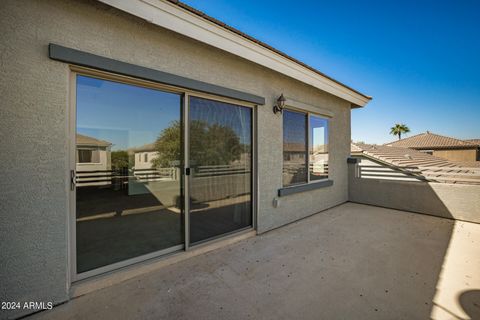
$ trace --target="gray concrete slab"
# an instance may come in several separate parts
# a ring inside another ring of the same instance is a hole
[[[75,299],[52,310],[35,314],[31,319],[429,319],[474,319],[479,316],[480,278],[480,225],[365,205],[347,203],[281,228],[181,262]]]

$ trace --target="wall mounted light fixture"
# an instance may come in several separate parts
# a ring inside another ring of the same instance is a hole
[[[276,113],[280,113],[281,114],[284,108],[286,99],[283,95],[283,92],[278,99],[277,98],[276,105],[273,106],[273,111],[276,115]]]

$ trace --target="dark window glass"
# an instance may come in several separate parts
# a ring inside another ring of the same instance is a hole
[[[80,273],[125,260],[176,246],[183,243],[181,183],[182,146],[181,99],[180,95],[142,87],[77,75],[77,132],[76,233],[77,272]],[[139,161],[142,153],[149,154],[150,162]]]
[[[190,118],[189,122],[190,142],[190,164],[192,172],[190,190],[190,238],[193,243],[209,239],[230,232],[252,226],[252,181],[251,177],[252,145],[252,110],[246,107],[195,97],[190,97]]]
[[[92,159],[92,150],[83,150],[79,149],[81,150],[77,150],[78,160],[76,160],[80,163],[89,163],[93,162]]]
[[[283,185],[286,186],[303,183],[307,183],[307,114],[287,110],[283,110],[283,117]]]
[[[310,181],[320,180],[328,178],[328,120],[314,115],[310,115],[309,122],[309,155],[310,159],[309,168]]]

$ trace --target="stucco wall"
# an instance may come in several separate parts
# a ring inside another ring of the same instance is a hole
[[[20,1],[8,0],[0,3],[1,72],[0,85],[0,130],[2,139],[0,192],[0,208],[3,221],[0,225],[1,272],[0,277],[0,301],[49,301],[60,302],[68,299],[68,192],[67,149],[72,138],[67,135],[68,116],[69,66],[63,63],[50,60],[47,55],[47,44],[54,43],[69,47],[262,96],[266,97],[266,105],[257,108],[258,136],[258,231],[263,232],[347,201],[347,158],[350,146],[350,106],[348,102],[232,55],[155,26],[105,5],[90,1]],[[272,114],[272,106],[280,93],[302,102],[328,109],[335,114],[330,124],[330,174],[334,186],[281,198],[279,208],[272,207],[272,201],[282,184],[282,116]]]
[[[454,149],[450,150],[434,150],[432,155],[438,157],[443,158],[452,161],[459,161],[463,162],[472,161],[477,161],[477,150],[475,149]]]
[[[157,156],[157,152],[136,152],[134,155],[134,165],[135,169],[151,169],[152,167],[152,160],[156,158]],[[143,161],[145,160],[145,154],[147,154],[147,162]]]
[[[472,222],[480,223],[480,185],[455,184],[441,183],[431,183],[416,181],[408,181],[369,179],[356,177],[355,172],[355,164],[349,164],[349,201],[359,203],[427,214],[441,217],[455,219]]]

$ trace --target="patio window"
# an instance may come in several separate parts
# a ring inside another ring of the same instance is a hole
[[[284,110],[283,117],[283,186],[288,186],[313,182],[320,180],[324,180],[328,178],[328,120],[320,116],[308,113],[289,110]]]
[[[144,156],[144,162],[147,163],[148,161],[148,153],[145,153]]]

